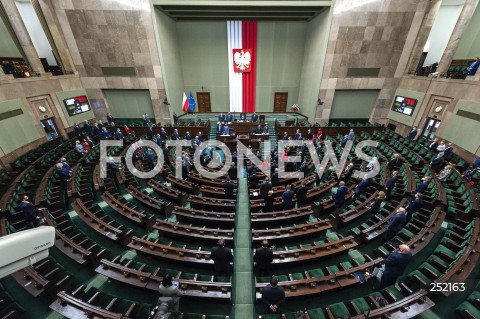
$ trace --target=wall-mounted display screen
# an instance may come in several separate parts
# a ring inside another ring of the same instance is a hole
[[[69,116],[72,116],[87,112],[91,110],[88,100],[86,96],[79,96],[77,97],[69,98],[63,100]]]
[[[410,116],[412,116],[414,110],[418,100],[406,97],[400,96],[396,96],[392,106],[391,110],[394,111]]]

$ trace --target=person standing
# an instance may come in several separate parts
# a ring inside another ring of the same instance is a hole
[[[210,257],[214,262],[214,267],[216,276],[230,276],[231,274],[230,268],[230,264],[233,260],[233,257],[231,249],[225,246],[225,239],[219,239],[216,247],[213,247],[211,251]]]
[[[372,204],[369,209],[370,214],[373,215],[377,214],[379,211],[381,207],[381,205],[384,201],[386,199],[386,195],[385,192],[381,191],[380,191]]]
[[[407,139],[412,140],[414,140],[417,135],[418,132],[417,127],[413,127],[409,133],[408,132]]]
[[[306,185],[304,181],[301,186],[298,188],[296,196],[297,197],[298,207],[299,208],[304,206],[306,201],[308,191],[308,187]]]
[[[40,225],[41,216],[39,210],[34,204],[29,201],[29,197],[25,194],[22,198],[22,200],[19,205],[20,208],[25,215],[26,220],[32,224],[34,228],[41,226]]]
[[[268,240],[263,240],[261,247],[256,249],[254,256],[255,270],[256,276],[268,276],[273,258],[273,250],[269,246]]]
[[[291,189],[291,185],[287,185],[285,190],[282,195],[283,210],[287,210],[295,208],[294,207],[293,201],[294,193]]]
[[[406,211],[405,208],[401,207],[397,209],[397,211],[396,215],[391,218],[388,223],[385,239],[387,241],[391,240],[404,226],[406,222],[406,214],[405,216]]]
[[[273,190],[270,190],[267,195],[265,199],[264,200],[265,205],[264,207],[264,211],[267,212],[273,212],[274,210],[274,194]]]
[[[406,267],[412,258],[409,246],[401,244],[398,249],[390,254],[384,261],[385,265],[385,269],[381,279],[380,290],[381,290],[391,285],[394,285],[396,281],[404,272]]]
[[[419,210],[422,206],[423,205],[422,194],[418,193],[415,196],[414,200],[409,203],[406,208],[406,222],[408,222],[410,221],[413,214]]]
[[[223,186],[225,194],[225,198],[228,199],[234,199],[234,185],[231,181],[229,177],[228,176],[226,180],[223,184]]]
[[[424,195],[429,185],[431,178],[430,176],[426,176],[422,178],[421,183],[418,184],[414,192],[413,192],[414,194],[419,193],[423,195]]]
[[[259,192],[260,197],[265,200],[268,195],[269,191],[272,190],[272,185],[270,181],[267,176],[264,182],[260,185]]]
[[[364,194],[371,183],[371,179],[366,176],[368,175],[365,174],[363,179],[357,184],[354,196],[353,197],[353,201],[360,198],[360,196]]]
[[[180,299],[183,295],[183,293],[176,284],[173,284],[172,279],[172,275],[168,272],[163,278],[161,283],[159,287],[159,293],[164,297],[171,297],[173,301],[173,305],[174,311],[179,312],[179,303]]]
[[[345,197],[347,193],[348,189],[345,185],[345,183],[344,181],[340,181],[339,186],[337,189],[337,191],[334,196],[331,197],[334,198],[335,206],[335,210],[337,211],[342,208],[342,204],[343,205],[345,201]]]
[[[280,306],[284,303],[285,299],[285,293],[284,288],[278,285],[278,280],[276,276],[272,276],[269,285],[265,286],[262,293],[262,301],[264,302],[267,313],[272,313],[279,314],[281,313]]]
[[[386,199],[389,199],[395,187],[395,185],[398,179],[398,172],[393,170],[392,175],[385,185]]]

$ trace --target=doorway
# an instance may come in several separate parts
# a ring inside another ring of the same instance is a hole
[[[54,118],[50,118],[48,119],[42,120],[40,121],[43,128],[44,129],[49,140],[51,140],[58,137],[59,136],[58,131],[58,130],[55,123]]]
[[[198,111],[201,113],[210,113],[211,111],[211,107],[210,92],[197,92]]]
[[[288,92],[275,92],[274,101],[274,108],[273,112],[278,113],[284,113],[286,112],[288,96]]]
[[[441,123],[441,121],[436,119],[431,118],[427,118],[426,123],[423,130],[422,135],[422,137],[429,139],[433,139],[435,137],[435,133],[438,129]]]

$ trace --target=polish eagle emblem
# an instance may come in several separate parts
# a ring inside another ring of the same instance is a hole
[[[239,72],[250,72],[251,68],[251,63],[252,57],[251,50],[247,49],[234,49],[234,71]]]

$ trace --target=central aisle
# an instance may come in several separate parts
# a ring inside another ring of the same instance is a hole
[[[234,267],[232,296],[233,312],[232,318],[237,319],[250,319],[255,318],[255,297],[254,293],[255,289],[254,284],[251,239],[252,238],[251,229],[249,198],[248,183],[246,178],[239,178],[238,180],[235,230],[234,241]]]

